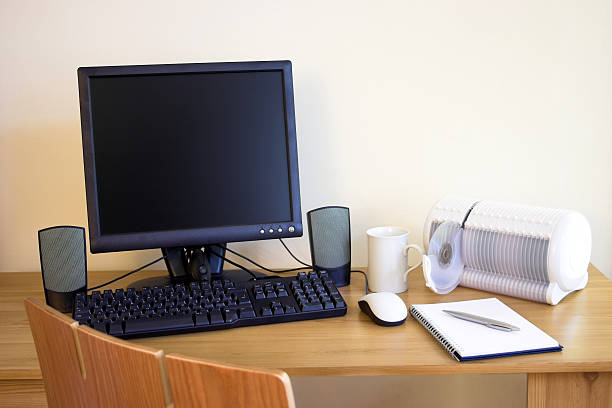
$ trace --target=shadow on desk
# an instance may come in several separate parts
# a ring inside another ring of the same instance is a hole
[[[377,407],[394,408],[406,407],[433,408],[441,407],[466,408],[484,407],[507,408],[519,408],[527,406],[527,380],[525,374],[495,374],[487,375],[476,374],[472,375],[423,375],[375,377],[371,376],[359,377],[291,377],[297,408],[304,407],[331,408],[345,407],[358,408],[373,408]]]

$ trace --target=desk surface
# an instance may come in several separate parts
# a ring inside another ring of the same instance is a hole
[[[436,295],[425,287],[421,270],[416,270],[410,274],[408,291],[400,295],[408,304],[456,301],[495,296],[559,341],[565,347],[562,352],[459,363],[452,359],[421,325],[410,317],[404,325],[393,327],[381,327],[374,324],[358,308],[357,299],[364,294],[364,284],[362,275],[353,275],[351,285],[340,289],[348,305],[348,313],[344,317],[240,328],[220,331],[137,339],[131,341],[170,352],[235,363],[263,367],[272,367],[284,370],[291,376],[439,374],[462,373],[501,373],[612,372],[612,283],[591,265],[589,269],[589,283],[584,290],[571,294],[557,306],[548,305],[461,287],[447,295]],[[44,298],[40,273],[7,273],[0,273],[0,379],[40,379],[41,375],[23,304],[24,297]],[[90,272],[90,284],[95,285],[117,276],[118,272]],[[158,272],[143,272],[122,282],[124,286],[137,279],[161,274]]]

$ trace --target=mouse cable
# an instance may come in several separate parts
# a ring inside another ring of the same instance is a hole
[[[354,273],[359,273],[363,275],[365,280],[365,286],[366,296],[369,292],[369,287],[367,274],[363,271],[359,270],[352,270],[349,272]]]
[[[256,262],[242,254],[238,252],[227,247],[222,246],[217,244],[213,244],[217,247],[222,248],[231,253],[242,258],[256,266],[268,272],[275,273],[280,273],[297,271],[311,268],[311,266],[295,268],[280,270],[274,270],[266,267]]]
[[[166,254],[165,256],[160,257],[149,263],[136,269],[116,278],[109,281],[105,283],[98,285],[94,287],[88,288],[85,290],[90,291],[95,290],[108,285],[124,278],[142,270],[166,258],[167,258]]]

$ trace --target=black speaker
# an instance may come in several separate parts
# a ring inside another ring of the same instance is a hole
[[[86,253],[85,245],[85,231],[83,227],[69,226],[55,226],[38,231],[39,250],[42,274],[46,303],[63,313],[72,312],[76,292],[86,291],[87,281]]]
[[[328,206],[308,211],[307,217],[312,264],[315,271],[326,271],[337,286],[344,286],[350,284],[351,254],[350,231],[350,217],[349,208],[338,206]]]

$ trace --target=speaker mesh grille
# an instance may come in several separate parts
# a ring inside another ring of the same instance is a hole
[[[344,207],[326,207],[314,210],[308,213],[309,226],[311,237],[311,253],[313,265],[320,268],[327,269],[336,268],[348,264],[351,258],[350,249],[350,222],[349,209]]]
[[[39,231],[39,245],[41,264],[45,288],[57,292],[71,292],[86,286],[86,265],[84,229],[80,227],[65,227],[53,227]]]

